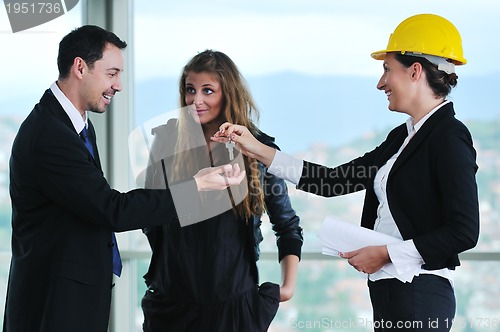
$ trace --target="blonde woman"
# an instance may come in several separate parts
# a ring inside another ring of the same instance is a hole
[[[242,186],[231,186],[227,192],[201,194],[192,203],[192,209],[209,209],[223,200],[223,195],[230,196],[234,207],[198,223],[183,227],[177,224],[144,229],[153,251],[148,273],[144,276],[148,289],[141,302],[145,319],[143,326],[145,331],[266,331],[275,315],[280,301],[287,301],[294,293],[296,276],[303,238],[298,216],[292,208],[284,181],[268,173],[264,165],[255,159],[240,155],[234,149],[234,154],[242,160],[247,174],[247,182]],[[259,141],[276,149],[274,139],[259,131],[252,120],[258,116],[255,105],[236,66],[228,56],[220,52],[207,50],[194,56],[184,68],[179,82],[180,102],[183,109],[178,118],[154,129],[153,151],[161,149],[164,156],[170,156],[152,164],[147,175],[147,185],[153,187],[163,187],[190,177],[205,166],[226,164],[232,161],[224,144],[215,143],[210,140],[211,135],[225,122],[237,123],[249,128]],[[256,261],[259,255],[259,243],[263,240],[260,230],[261,216],[264,212],[268,213],[276,238],[282,270],[282,286],[267,282],[259,286]],[[203,135],[194,134],[201,124]]]

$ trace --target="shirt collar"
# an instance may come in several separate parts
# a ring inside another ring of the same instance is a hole
[[[84,127],[88,128],[88,119],[87,112],[85,112],[85,121],[82,117],[80,113],[76,108],[60,89],[55,81],[50,88],[52,92],[62,107],[69,117],[77,133],[80,133]]]
[[[450,102],[449,100],[445,100],[445,101],[434,108],[415,124],[413,124],[413,120],[410,116],[406,122],[407,130],[409,135],[417,132],[423,125],[427,119],[439,109]]]

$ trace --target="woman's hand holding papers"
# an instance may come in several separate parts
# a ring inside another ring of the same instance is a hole
[[[340,257],[347,259],[349,264],[359,271],[365,273],[369,274],[374,273],[380,270],[387,263],[391,262],[386,245],[382,245],[380,246],[370,246],[349,252],[340,252]]]

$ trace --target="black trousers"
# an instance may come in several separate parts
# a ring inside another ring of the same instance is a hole
[[[455,314],[456,306],[454,291],[449,281],[445,278],[429,274],[422,274],[415,277],[411,283],[404,283],[396,279],[384,279],[376,281],[368,281],[369,291],[373,309],[373,328],[375,332],[396,331],[430,331],[435,332],[450,331]]]

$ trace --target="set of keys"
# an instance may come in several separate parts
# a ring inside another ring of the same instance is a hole
[[[225,143],[225,147],[227,148],[229,154],[229,158],[231,162],[234,158],[234,150],[235,144],[230,138],[229,141]]]

